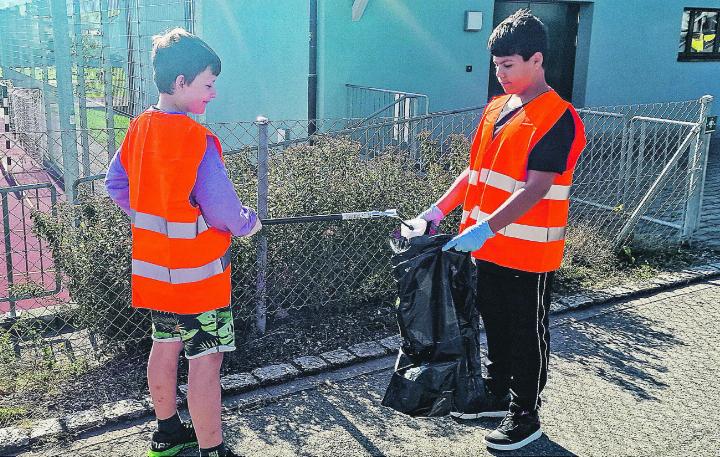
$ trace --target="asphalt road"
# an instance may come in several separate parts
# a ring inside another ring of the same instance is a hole
[[[544,392],[541,415],[545,436],[522,450],[494,455],[662,456],[720,456],[720,387],[717,380],[720,373],[720,280],[714,280],[630,301],[553,316],[550,380]],[[343,456],[383,455],[394,456],[476,456],[490,453],[482,444],[482,436],[498,424],[499,418],[460,423],[450,418],[420,419],[407,417],[379,405],[391,373],[387,358],[256,393],[226,399],[226,440],[235,452],[250,456],[293,456],[298,455]],[[147,419],[90,432],[71,441],[40,448],[24,455],[72,455],[83,456],[114,455],[140,456],[145,455],[154,423]],[[255,406],[236,407],[249,401]]]

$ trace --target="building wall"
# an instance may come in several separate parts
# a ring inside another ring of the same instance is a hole
[[[494,0],[370,0],[361,20],[353,22],[351,16],[353,0],[318,0],[318,118],[334,118],[346,116],[346,83],[428,94],[432,111],[481,105],[486,101],[490,60],[486,45],[492,26]],[[705,94],[720,96],[720,62],[677,62],[677,53],[683,7],[703,5],[685,0],[597,0],[582,2],[578,54],[576,62],[574,102],[584,106],[657,102],[695,99]],[[208,109],[207,121],[253,120],[260,113],[274,119],[302,119],[307,117],[308,29],[308,0],[286,0],[282,2],[214,0],[199,0],[202,37],[214,47],[223,60],[223,72],[218,81],[219,97]],[[465,10],[483,11],[483,29],[479,32],[464,32]],[[466,65],[472,65],[473,72],[465,72]]]
[[[633,104],[696,99],[706,94],[720,96],[720,62],[678,62],[677,58],[682,12],[685,7],[718,7],[718,1],[654,0],[599,0],[594,2],[592,32],[587,72],[586,105]]]
[[[491,30],[494,2],[490,0],[452,0],[441,2],[430,0],[370,0],[362,19],[356,23],[351,20],[352,1],[320,1],[319,24],[319,112],[322,117],[339,117],[345,115],[345,84],[349,83],[428,94],[432,111],[478,105],[486,100],[490,58],[485,46]],[[677,56],[683,7],[703,5],[685,0],[632,0],[598,0],[582,2],[575,76],[575,103],[586,106],[657,102],[696,99],[706,94],[720,96],[720,62],[677,62]],[[483,29],[479,32],[463,32],[465,10],[483,11],[484,15]],[[465,65],[473,65],[473,73],[465,73]]]
[[[219,96],[208,107],[206,117],[207,122],[221,122],[254,120],[260,113],[271,119],[306,119],[307,114],[308,36],[308,0],[286,0],[269,2],[265,0],[202,0],[197,2],[200,10],[198,20],[201,30],[197,31],[213,48],[222,59],[222,72],[216,83]]]
[[[370,0],[361,20],[353,23],[351,13],[353,0],[319,0],[319,116],[327,118],[345,116],[346,83],[427,94],[431,111],[481,105],[486,99],[489,62],[486,46],[492,23],[493,1],[486,0]],[[483,26],[481,32],[464,32],[465,10],[484,11]],[[465,65],[473,65],[473,72],[466,72]]]

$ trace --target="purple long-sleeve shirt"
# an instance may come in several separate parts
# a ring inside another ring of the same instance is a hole
[[[255,225],[257,218],[255,211],[243,205],[239,199],[232,184],[227,175],[226,169],[221,160],[214,141],[208,136],[206,150],[199,166],[195,185],[190,196],[190,203],[199,206],[204,218],[209,225],[219,230],[228,231],[237,236],[247,235]],[[106,189],[110,197],[125,213],[130,214],[128,175],[119,158],[120,151],[117,151],[110,163],[105,180]]]

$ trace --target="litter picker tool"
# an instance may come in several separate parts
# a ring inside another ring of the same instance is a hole
[[[260,219],[263,226],[270,225],[290,224],[314,222],[335,221],[340,221],[377,218],[385,217],[397,219],[404,225],[413,231],[413,227],[403,220],[398,214],[397,209],[389,209],[382,211],[376,211],[351,212],[332,214],[300,216],[279,218]]]

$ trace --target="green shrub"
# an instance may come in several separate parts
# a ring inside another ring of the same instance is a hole
[[[269,160],[269,209],[271,217],[275,217],[395,208],[406,218],[412,217],[440,195],[464,166],[470,142],[460,136],[452,136],[441,146],[424,134],[419,147],[426,166],[419,168],[404,150],[390,148],[369,159],[361,159],[360,144],[345,138],[317,137],[312,145],[301,145],[273,154]],[[321,314],[341,313],[361,302],[390,301],[394,288],[389,269],[388,233],[399,225],[395,219],[370,220],[273,226],[263,229],[268,241],[265,299],[270,317],[301,309]],[[65,278],[73,306],[67,308],[67,319],[77,328],[87,328],[98,337],[102,346],[109,349],[147,337],[150,326],[148,313],[130,308],[130,230],[128,218],[106,197],[80,194],[79,204],[61,206],[57,217],[42,213],[34,214],[35,231],[50,245],[57,268]],[[257,238],[233,238],[231,249],[234,310],[240,325],[249,327],[257,298]],[[257,180],[254,162],[239,154],[225,158],[228,172],[242,201],[254,208],[257,200]]]
[[[359,144],[346,138],[317,137],[312,145],[300,145],[272,155],[269,160],[269,212],[271,217],[280,217],[397,208],[405,218],[411,217],[430,203],[452,180],[457,171],[441,161],[433,163],[422,178],[418,173],[416,162],[411,160],[406,152],[390,149],[363,160]],[[270,314],[282,310],[308,308],[316,312],[340,312],[361,302],[389,301],[394,289],[389,270],[388,233],[399,224],[396,220],[378,219],[328,223],[318,223],[266,227],[265,232],[268,239],[268,262],[266,292],[267,307]],[[250,264],[234,264],[236,306],[253,302],[256,294],[254,287],[257,271],[255,263],[255,244],[248,248]],[[469,144],[454,137],[447,144],[445,157],[459,163],[458,157],[467,157]],[[227,160],[229,173],[234,177],[254,175],[247,160]],[[238,193],[249,203],[256,201],[256,181],[240,179],[244,183],[237,186]],[[440,147],[424,137],[421,146],[429,154],[440,155]],[[250,316],[252,307],[248,307],[241,316]]]
[[[65,321],[77,328],[87,328],[108,347],[136,340],[149,334],[149,316],[144,312],[139,312],[129,307],[130,295],[130,249],[131,245],[129,220],[125,214],[108,199],[104,197],[82,195],[77,205],[61,204],[56,218],[51,214],[37,212],[33,214],[34,228],[39,237],[47,241],[52,251],[57,270],[62,274],[71,297],[72,305],[63,310]]]

